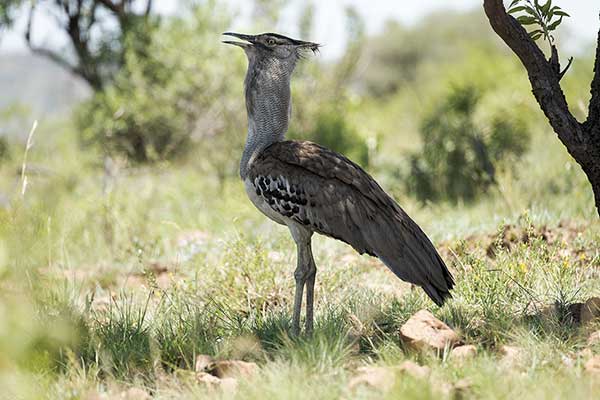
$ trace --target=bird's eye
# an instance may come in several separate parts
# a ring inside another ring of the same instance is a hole
[[[268,39],[267,42],[267,44],[271,46],[275,45],[275,40],[273,39]]]

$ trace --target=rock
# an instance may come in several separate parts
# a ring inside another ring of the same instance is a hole
[[[405,361],[397,367],[398,370],[411,376],[418,379],[424,379],[429,376],[431,371],[429,367],[420,365],[411,361]]]
[[[596,355],[591,358],[584,364],[584,368],[586,372],[596,374],[600,374],[600,356]]]
[[[222,379],[227,378],[237,378],[239,377],[246,378],[250,377],[254,375],[258,372],[258,366],[256,363],[233,360],[228,360],[224,361],[219,361],[215,362],[214,366],[208,370],[209,373],[217,377]]]
[[[120,399],[129,400],[147,400],[151,398],[150,396],[145,390],[140,388],[133,387],[123,392],[122,391],[119,397]]]
[[[108,395],[105,393],[100,393],[96,391],[91,391],[87,393],[82,397],[85,400],[105,400],[109,399]]]
[[[394,386],[395,380],[395,375],[394,371],[385,367],[365,366],[367,367],[362,367],[357,370],[358,374],[350,380],[348,385],[350,389],[354,389],[359,386],[364,385],[386,392],[390,390]]]
[[[522,348],[514,346],[504,345],[500,347],[500,354],[502,354],[502,362],[509,364],[513,364],[517,362],[522,358],[523,352]]]
[[[472,381],[468,378],[463,378],[455,382],[452,388],[453,398],[456,399],[461,399],[467,397],[468,392],[472,389],[473,385]]]
[[[436,318],[428,310],[420,310],[409,319],[400,329],[400,333],[403,339],[407,341],[412,346],[419,349],[430,348],[438,350],[443,350],[447,347],[452,347],[460,342],[457,334],[443,322]]]
[[[221,383],[221,379],[218,378],[208,373],[204,372],[197,372],[196,375],[196,380],[200,383],[205,384],[206,386],[210,388],[214,388],[218,387]]]
[[[196,372],[196,379],[199,383],[204,384],[207,388],[212,389],[219,389],[225,392],[236,392],[238,385],[238,380],[234,378],[225,378],[221,379],[217,377],[206,372]]]
[[[587,340],[587,345],[589,346],[600,345],[600,330],[590,334]]]
[[[236,360],[228,360],[216,361],[213,357],[206,355],[200,355],[196,357],[195,368],[197,379],[202,382],[213,385],[220,385],[224,387],[237,387],[237,378],[246,378],[250,377],[258,372],[258,365],[255,363]]]
[[[470,379],[466,378],[462,378],[457,381],[453,384],[448,382],[442,382],[437,385],[438,390],[446,397],[451,399],[458,400],[467,397],[466,395],[473,385]]]
[[[588,299],[585,303],[581,308],[580,316],[580,320],[582,324],[587,324],[600,319],[600,297],[593,297]]]
[[[195,371],[198,372],[204,372],[214,367],[215,361],[212,356],[206,355],[199,355],[196,357],[195,364]]]
[[[477,354],[477,347],[473,345],[463,345],[454,348],[450,354],[451,358],[458,360],[465,360],[474,358]]]

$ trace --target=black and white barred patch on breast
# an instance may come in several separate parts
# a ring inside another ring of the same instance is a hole
[[[313,221],[311,221],[311,213],[309,209],[317,206],[306,191],[299,185],[291,183],[283,176],[267,176],[257,175],[253,182],[257,195],[263,198],[266,203],[275,211],[281,215],[304,225],[311,225]]]

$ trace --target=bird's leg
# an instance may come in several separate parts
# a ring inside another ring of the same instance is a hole
[[[309,268],[307,272],[306,289],[306,315],[305,328],[307,334],[312,334],[313,330],[313,316],[314,294],[314,288],[317,269],[313,257],[310,242],[308,246],[309,256]]]
[[[303,250],[298,244],[297,267],[294,274],[295,282],[295,292],[293,312],[292,329],[292,333],[294,336],[298,336],[300,332],[300,318],[304,285],[306,280],[305,265],[303,254]]]
[[[312,232],[294,226],[290,226],[290,230],[297,246],[297,267],[294,274],[295,282],[296,282],[295,291],[293,315],[292,326],[292,334],[297,336],[300,332],[300,318],[304,286],[309,278],[311,269],[311,264],[315,265],[312,259],[311,246],[310,242],[311,240]],[[312,312],[311,314],[311,327],[312,325]]]

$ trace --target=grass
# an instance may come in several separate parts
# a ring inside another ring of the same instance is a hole
[[[500,187],[475,204],[421,206],[394,186],[390,188],[436,243],[458,281],[453,298],[444,308],[436,308],[420,290],[412,290],[371,257],[357,255],[347,246],[326,238],[314,239],[318,267],[316,325],[313,337],[290,338],[295,252],[288,231],[267,221],[252,208],[236,179],[222,185],[197,171],[193,163],[123,171],[106,191],[101,171],[93,162],[96,155],[82,152],[66,138],[49,141],[42,124],[36,134],[39,142],[28,150],[28,186],[24,197],[13,180],[14,164],[1,165],[0,191],[16,194],[0,212],[0,382],[5,398],[87,399],[100,392],[113,399],[131,387],[141,387],[156,398],[317,398],[432,398],[459,396],[470,398],[592,398],[600,389],[600,381],[583,371],[587,335],[599,326],[579,326],[571,316],[569,305],[600,294],[600,229],[585,179],[558,143],[533,147],[519,175],[500,176]],[[447,356],[411,350],[402,342],[398,330],[411,315],[425,307],[459,332],[464,342],[478,346],[478,356],[461,364]],[[239,382],[236,392],[213,391],[195,380],[194,361],[199,354],[257,362],[259,375]],[[350,390],[349,382],[364,365],[392,366],[409,359],[432,368],[426,381],[402,375],[387,394],[366,386]],[[523,348],[524,356],[513,364],[504,363],[498,349],[505,343]],[[461,392],[451,388],[462,379],[470,380],[469,388]],[[547,312],[546,305],[555,305],[554,312]],[[40,172],[39,163],[52,172]]]

